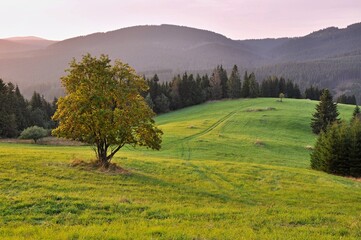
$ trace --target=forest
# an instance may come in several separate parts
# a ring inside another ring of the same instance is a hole
[[[287,98],[319,100],[323,90],[311,85],[307,87],[302,94],[299,85],[291,80],[282,77],[270,76],[259,82],[253,72],[249,73],[246,71],[241,75],[236,64],[229,75],[222,65],[218,65],[212,72],[210,76],[207,74],[202,75],[198,74],[194,75],[186,72],[182,75],[174,76],[172,80],[168,82],[160,82],[157,73],[150,80],[143,76],[148,85],[149,90],[141,93],[150,107],[156,114],[164,113],[210,101],[225,99],[268,97],[277,98],[281,95]],[[53,129],[57,124],[51,119],[57,108],[56,104],[57,97],[50,103],[40,93],[34,92],[30,100],[25,99],[21,93],[19,87],[10,82],[6,83],[0,78],[0,138],[11,138],[18,137],[23,130],[32,126],[36,126],[48,129]],[[355,105],[357,100],[354,95],[349,96],[344,94],[337,98],[338,103],[350,104]]]

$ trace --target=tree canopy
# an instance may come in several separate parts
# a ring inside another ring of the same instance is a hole
[[[111,66],[111,61],[108,56],[102,55],[98,58],[86,54],[79,63],[74,58],[70,64],[70,68],[67,70],[68,74],[60,79],[67,95],[58,99],[58,108],[53,117],[53,119],[59,122],[59,126],[52,132],[56,136],[80,141],[94,145],[98,161],[103,166],[107,167],[112,158],[124,145],[128,144],[134,146],[144,146],[158,150],[160,149],[162,131],[156,127],[153,118],[155,114],[148,106],[146,102],[140,93],[147,91],[148,87],[144,79],[138,76],[135,71],[129,65],[117,60]]]

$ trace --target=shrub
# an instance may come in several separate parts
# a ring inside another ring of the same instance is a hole
[[[22,139],[33,139],[36,144],[38,142],[36,141],[42,138],[47,136],[49,131],[41,127],[36,126],[32,126],[32,127],[27,128],[21,133],[19,138]]]

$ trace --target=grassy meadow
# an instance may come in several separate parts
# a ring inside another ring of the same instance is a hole
[[[207,103],[158,116],[156,122],[164,132],[161,152],[139,148],[124,147],[114,158],[114,162],[128,170],[130,174],[107,173],[70,166],[73,159],[90,160],[94,158],[93,150],[87,146],[52,146],[28,144],[0,143],[0,239],[297,239],[361,239],[361,182],[352,179],[330,175],[309,169],[310,150],[317,138],[311,133],[310,119],[316,105],[316,101],[286,99],[282,102],[272,99],[230,100]],[[338,105],[342,119],[350,119],[354,106]]]

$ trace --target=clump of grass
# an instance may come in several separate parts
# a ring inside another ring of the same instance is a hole
[[[262,147],[266,145],[265,142],[261,141],[263,140],[257,139],[254,144],[257,146]]]
[[[114,163],[109,163],[109,165],[108,167],[104,167],[100,162],[95,160],[88,162],[78,159],[74,159],[70,165],[72,167],[77,167],[84,170],[97,170],[103,172],[115,174],[123,174],[127,175],[131,173],[127,170],[119,166],[118,166]]]
[[[131,200],[130,200],[126,198],[123,198],[119,199],[120,204],[121,203],[125,203],[130,204],[132,203]]]
[[[314,147],[310,145],[308,145],[304,147],[306,148],[304,149],[311,151],[315,148]]]
[[[272,111],[277,109],[273,107],[268,107],[266,108],[250,108],[245,110],[245,112],[257,112],[268,111]]]

